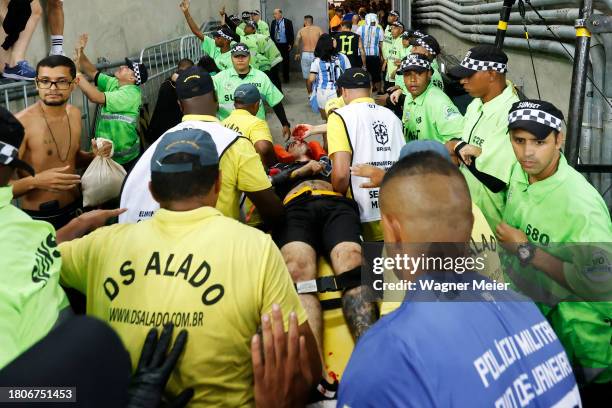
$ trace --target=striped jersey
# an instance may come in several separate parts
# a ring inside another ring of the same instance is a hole
[[[311,64],[310,73],[316,74],[316,82],[315,89],[320,90],[336,90],[336,81],[345,70],[351,67],[351,65],[346,55],[339,53],[332,57],[331,62],[324,61],[317,57]]]
[[[384,40],[384,34],[380,26],[364,26],[360,27],[358,32],[362,39],[363,44],[366,52],[366,56],[379,56],[380,43]]]

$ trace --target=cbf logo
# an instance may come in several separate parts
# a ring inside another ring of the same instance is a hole
[[[383,145],[387,143],[389,140],[388,129],[386,125],[381,121],[375,121],[372,126],[373,126],[374,136],[375,134],[375,139],[378,143]]]

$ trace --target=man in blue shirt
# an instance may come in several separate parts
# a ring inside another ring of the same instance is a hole
[[[434,267],[428,271],[421,267],[397,275],[410,285],[402,306],[375,324],[358,342],[340,383],[338,407],[419,407],[452,406],[465,407],[560,406],[567,407],[580,406],[580,396],[568,358],[553,330],[534,304],[509,290],[499,290],[507,285],[492,282],[473,272],[458,273],[460,268]],[[387,256],[444,257],[449,256],[458,267],[463,244],[469,242],[473,221],[469,191],[465,180],[457,168],[434,152],[419,152],[408,156],[395,164],[385,176],[380,192],[381,222],[386,244],[403,244],[401,248],[387,245]],[[455,290],[445,291],[440,287],[451,283],[457,285]],[[453,250],[447,245],[417,244],[434,242],[454,243]],[[489,288],[476,290],[476,283],[490,284]],[[458,285],[464,283],[467,287],[463,290]]]
[[[289,71],[291,62],[289,56],[295,39],[292,21],[283,17],[282,10],[280,9],[275,9],[273,13],[274,19],[270,25],[270,35],[281,54],[283,58],[282,66],[283,72],[283,79],[285,83],[289,82]]]

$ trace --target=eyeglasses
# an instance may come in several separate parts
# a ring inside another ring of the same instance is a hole
[[[38,79],[37,77],[36,81],[37,85],[40,89],[50,89],[54,85],[59,90],[67,90],[71,87],[69,86],[75,81],[73,80],[62,79],[57,81],[52,81],[48,79]]]

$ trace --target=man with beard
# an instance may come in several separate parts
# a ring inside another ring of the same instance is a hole
[[[76,168],[85,168],[97,154],[109,157],[111,149],[110,142],[98,151],[95,147],[92,153],[82,151],[80,146],[81,134],[81,111],[68,103],[70,96],[78,82],[75,64],[66,56],[57,55],[44,58],[38,63],[36,71],[36,83],[40,99],[37,103],[15,115],[25,129],[25,136],[19,151],[19,157],[33,166],[36,175],[18,174],[23,177],[13,182],[13,196],[21,198],[21,208],[34,219],[48,221],[58,230],[82,212],[82,199],[79,187],[80,177],[76,172]]]

